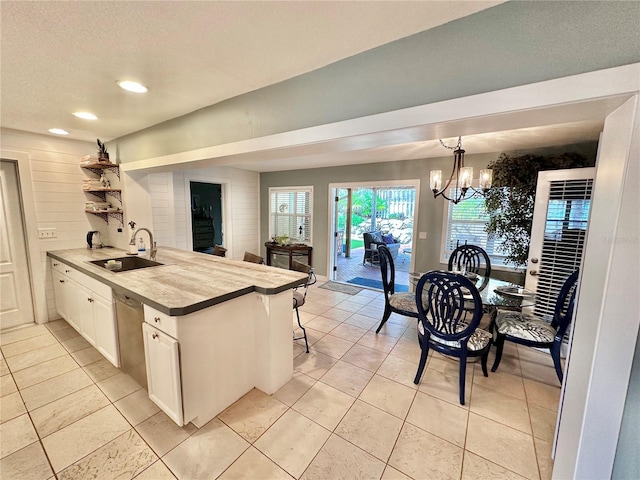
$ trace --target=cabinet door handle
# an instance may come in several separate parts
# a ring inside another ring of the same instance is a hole
[[[53,263],[54,268],[55,267],[59,266],[59,264],[57,263]]]
[[[157,335],[159,334],[153,333],[152,336],[153,339],[158,339],[159,336]]]
[[[65,281],[63,280],[59,280],[60,283],[65,283]]]
[[[65,273],[70,273],[71,271],[72,270],[65,269]]]
[[[158,323],[160,322],[160,318],[158,317],[154,317],[154,322]]]
[[[92,302],[95,300],[89,297],[88,299],[87,297],[88,302],[92,303]]]

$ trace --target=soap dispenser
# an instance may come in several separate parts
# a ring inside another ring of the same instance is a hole
[[[144,241],[142,237],[139,238],[138,249],[138,255],[145,255],[146,251],[146,247]]]

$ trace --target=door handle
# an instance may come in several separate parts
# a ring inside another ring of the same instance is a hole
[[[537,276],[539,272],[535,270],[531,270],[530,269],[529,274],[533,276]]]
[[[537,258],[532,258],[531,261],[531,263],[536,264],[538,263],[539,259]]]

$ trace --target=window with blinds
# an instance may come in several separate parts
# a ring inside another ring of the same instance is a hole
[[[269,188],[269,195],[270,199],[269,208],[269,234],[270,238],[287,236],[291,242],[296,242],[312,244],[312,208],[313,186],[307,187]]]
[[[492,265],[505,265],[504,259],[505,255],[500,250],[503,241],[499,238],[490,238],[485,229],[489,217],[486,211],[483,197],[468,198],[457,204],[448,201],[448,207],[445,211],[445,240],[443,246],[442,257],[444,264],[448,261],[450,254],[458,245],[467,244],[476,245],[484,249],[490,257]],[[457,195],[456,189],[451,189],[450,195]]]
[[[553,315],[558,294],[567,277],[580,266],[588,223],[593,179],[554,181],[550,182],[550,192],[545,224],[545,230],[540,263],[536,302],[534,309],[534,314],[550,321]]]

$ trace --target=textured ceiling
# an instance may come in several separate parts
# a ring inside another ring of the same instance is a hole
[[[498,1],[407,1],[370,2],[288,1],[281,2],[193,1],[81,1],[55,2],[1,1],[1,127],[46,134],[49,128],[62,128],[70,132],[69,138],[92,141],[99,137],[105,141],[131,133],[244,93],[282,81],[381,45],[474,13],[502,2]],[[126,78],[140,81],[150,88],[147,95],[132,94],[119,89],[114,82]],[[95,121],[79,120],[70,114],[75,111],[91,111],[100,118]]]

